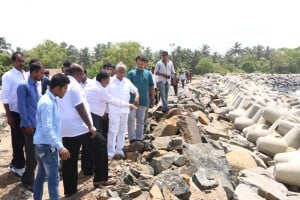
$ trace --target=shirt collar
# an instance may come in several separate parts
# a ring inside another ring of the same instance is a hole
[[[28,83],[33,85],[37,86],[37,81],[33,81],[29,76],[28,81]]]
[[[68,75],[68,77],[70,80],[71,81],[76,81],[78,84],[78,81],[72,76]]]
[[[11,69],[15,72],[13,73],[19,73],[24,74],[26,72],[23,70],[20,71],[14,67]]]
[[[46,92],[49,96],[51,100],[56,101],[56,98],[50,90],[47,90]]]

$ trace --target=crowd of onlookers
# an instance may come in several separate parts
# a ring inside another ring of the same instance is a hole
[[[125,134],[128,133],[129,142],[132,143],[143,140],[144,127],[149,109],[162,100],[162,112],[168,112],[168,94],[170,85],[174,86],[175,95],[177,95],[177,86],[180,80],[183,88],[187,78],[183,72],[177,77],[173,64],[169,59],[168,52],[162,50],[161,59],[155,66],[149,69],[147,58],[142,55],[136,56],[136,66],[131,70],[127,72],[127,66],[121,62],[114,66],[110,63],[106,63],[93,80],[88,77],[85,70],[81,65],[67,61],[62,64],[62,73],[58,73],[50,77],[49,71],[44,69],[42,61],[38,59],[31,59],[29,63],[29,72],[24,72],[25,56],[22,52],[17,52],[12,55],[12,68],[2,76],[2,102],[4,106],[8,122],[11,128],[11,135],[13,155],[9,167],[10,171],[19,175],[23,186],[34,193],[34,199],[42,199],[44,181],[47,180],[50,199],[59,199],[58,187],[59,179],[59,170],[62,170],[62,175],[65,197],[71,196],[77,192],[78,166],[78,158],[81,153],[81,169],[84,175],[94,175],[93,183],[95,187],[116,184],[117,181],[108,177],[108,168],[111,159],[121,159],[125,157],[123,150],[125,139]],[[35,169],[38,164],[38,170],[35,176]]]

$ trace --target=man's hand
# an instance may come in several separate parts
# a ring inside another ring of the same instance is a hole
[[[31,135],[34,133],[34,129],[30,126],[26,127],[25,128],[25,133]]]
[[[66,160],[70,158],[70,152],[68,150],[68,148],[67,150],[64,146],[60,151],[59,154],[62,160]]]
[[[94,138],[96,135],[97,129],[93,126],[91,127],[89,127],[90,135],[91,138]]]
[[[12,127],[14,127],[15,123],[13,118],[11,114],[12,113],[7,113],[6,115],[8,124]]]
[[[150,100],[150,108],[153,108],[155,104],[155,99],[154,98]]]
[[[139,106],[139,98],[136,97],[134,100],[133,104],[137,107]]]
[[[129,107],[132,109],[137,109],[137,108],[134,104],[130,104]]]

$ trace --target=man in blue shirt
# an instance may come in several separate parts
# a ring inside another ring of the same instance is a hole
[[[130,102],[135,104],[137,107],[137,109],[131,109],[128,118],[128,132],[130,143],[137,141],[143,141],[143,133],[144,125],[145,113],[149,105],[153,108],[154,102],[154,84],[150,70],[144,70],[146,58],[141,55],[136,57],[136,63],[137,67],[128,72],[127,77],[138,89],[139,99],[131,97]],[[134,128],[136,119],[136,128]]]
[[[43,195],[43,185],[46,178],[47,178],[48,182],[49,195],[51,200],[59,200],[59,177],[58,154],[62,160],[66,160],[70,158],[70,154],[68,150],[64,147],[62,143],[61,130],[61,122],[56,101],[57,96],[61,98],[65,95],[68,85],[70,81],[67,76],[59,73],[53,76],[50,82],[50,90],[47,90],[45,94],[41,97],[38,103],[36,114],[36,130],[33,138],[33,142],[35,146],[35,155],[37,160],[38,166],[38,170],[36,178],[34,184],[34,200],[41,200]]]
[[[36,61],[30,62],[30,75],[27,81],[25,81],[19,85],[17,89],[18,105],[21,121],[20,126],[25,139],[25,150],[26,160],[25,171],[21,177],[21,181],[24,187],[32,192],[33,188],[34,176],[34,172],[36,165],[36,159],[34,153],[33,136],[36,126],[36,118],[35,120],[37,104],[40,97],[37,88],[37,81],[41,80],[43,76],[43,67],[40,61]]]

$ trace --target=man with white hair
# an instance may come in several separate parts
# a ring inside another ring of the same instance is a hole
[[[110,158],[124,158],[123,148],[124,146],[125,136],[128,118],[129,111],[130,111],[128,107],[121,108],[116,106],[112,104],[109,104],[109,119],[108,142],[107,140],[108,156]],[[125,77],[126,71],[126,65],[121,62],[116,65],[116,78],[112,79],[108,89],[109,92],[113,97],[129,102],[130,98],[130,93],[135,94],[136,101],[138,101],[139,97],[138,91],[131,81]]]

